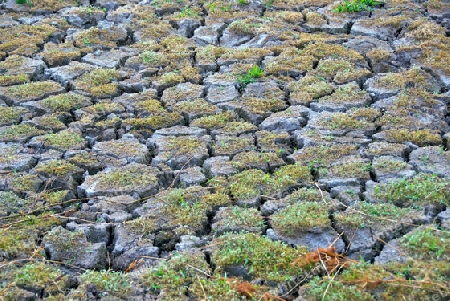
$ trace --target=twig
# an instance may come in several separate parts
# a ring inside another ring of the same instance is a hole
[[[337,272],[335,273],[334,274],[329,283],[328,283],[326,288],[322,296],[322,301],[324,301],[327,293],[332,283],[337,275],[341,269],[341,267],[339,267]]]
[[[317,182],[315,182],[314,185],[318,188],[321,195],[321,197],[323,201],[327,206],[328,204],[325,199],[324,196],[323,192],[319,186]]]
[[[203,292],[205,299],[203,300],[207,300],[207,298],[204,288],[198,275],[197,273],[196,275],[197,279],[200,285]]]
[[[191,268],[192,268],[208,277],[209,279],[211,276],[209,273],[205,272],[204,271],[193,266],[189,264],[186,265]]]

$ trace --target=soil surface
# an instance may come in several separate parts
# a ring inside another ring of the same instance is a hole
[[[450,3],[444,0],[413,1],[389,0],[369,6],[372,1],[296,0],[243,1],[145,0],[0,0],[0,300],[448,300],[450,296],[450,113]]]

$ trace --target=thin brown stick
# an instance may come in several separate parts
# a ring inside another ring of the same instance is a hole
[[[207,298],[204,288],[198,275],[197,273],[196,275],[197,279],[200,285],[203,292],[205,299],[203,300],[207,300]]]

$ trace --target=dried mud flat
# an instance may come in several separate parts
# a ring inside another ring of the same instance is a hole
[[[449,132],[450,74],[450,3],[444,0],[414,1],[393,0],[356,13],[335,12],[341,1],[320,0],[222,1],[44,0],[0,2],[0,300],[437,300],[448,300],[450,271],[450,137]]]

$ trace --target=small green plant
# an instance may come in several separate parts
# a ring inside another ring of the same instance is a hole
[[[248,0],[237,0],[238,4],[243,6],[248,4]]]
[[[345,0],[342,4],[338,5],[335,9],[336,12],[346,12],[351,13],[358,12],[366,10],[369,10],[367,11],[373,10],[373,6],[379,5],[383,3],[378,1],[372,0]]]
[[[245,74],[243,74],[238,77],[238,81],[242,86],[244,88],[250,83],[251,83],[255,82],[255,78],[259,78],[262,77],[264,71],[259,66],[255,65]]]
[[[30,6],[31,8],[32,4],[31,0],[16,0],[16,4],[21,5],[26,4]]]
[[[193,8],[186,7],[180,12],[178,16],[182,18],[192,17],[196,17],[198,16],[198,12],[192,9]]]

